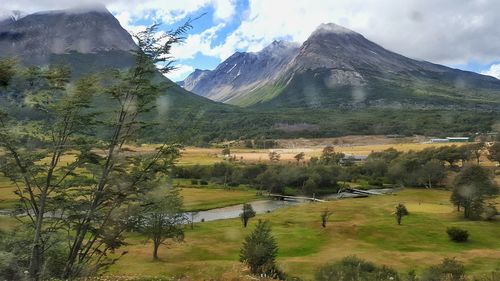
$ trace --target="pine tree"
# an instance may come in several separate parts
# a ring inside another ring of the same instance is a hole
[[[276,267],[276,258],[278,251],[278,247],[274,238],[271,232],[271,228],[268,221],[263,221],[265,222],[259,220],[258,224],[252,233],[245,238],[240,254],[240,261],[246,264],[249,268],[252,274],[263,274],[269,277],[276,277],[279,273]]]

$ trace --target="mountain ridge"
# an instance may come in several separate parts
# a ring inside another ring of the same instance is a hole
[[[87,6],[68,10],[46,11],[27,15],[17,19],[10,18],[0,22],[0,44],[1,56],[14,56],[26,63],[37,64],[50,64],[50,55],[56,55],[67,54],[73,52],[84,54],[111,51],[130,51],[137,48],[130,34],[122,28],[117,19],[104,7],[99,8]]]
[[[263,86],[263,81],[277,79],[276,75],[282,67],[284,67],[288,61],[298,48],[297,44],[281,41],[275,41],[259,52],[252,53],[236,52],[222,63],[213,71],[196,71],[191,75],[186,78],[182,84],[185,89],[202,95],[213,100],[229,103],[232,101],[241,99],[243,94]],[[207,87],[199,82],[210,81],[211,84]]]
[[[257,84],[243,84],[235,86],[231,79],[221,70],[224,65],[231,64],[235,56],[244,57],[249,53],[237,52],[212,71],[205,71],[204,77],[197,77],[196,81],[192,80],[188,90],[215,100],[242,106],[262,107],[266,108],[287,107],[327,108],[336,107],[358,108],[376,106],[419,108],[444,108],[448,106],[459,108],[477,108],[493,110],[500,109],[500,80],[492,77],[455,69],[424,61],[412,59],[393,52],[367,39],[362,35],[339,25],[330,23],[320,25],[299,48],[294,50],[293,55],[282,56],[282,62],[286,62],[266,73],[265,79],[259,80]],[[217,77],[219,82],[215,87],[213,77]],[[247,70],[241,67],[240,72]]]

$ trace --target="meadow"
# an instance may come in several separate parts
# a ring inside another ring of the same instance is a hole
[[[222,277],[227,278],[246,275],[238,261],[240,247],[244,238],[252,229],[259,219],[270,221],[280,249],[278,259],[279,267],[291,275],[310,280],[318,267],[326,263],[335,261],[349,255],[356,255],[367,260],[393,267],[403,273],[413,269],[420,271],[426,267],[438,263],[445,257],[454,257],[465,263],[468,272],[476,275],[500,269],[500,240],[498,236],[500,229],[498,222],[473,221],[464,221],[449,201],[450,192],[441,190],[407,189],[394,195],[378,196],[368,198],[339,200],[322,203],[306,203],[296,206],[277,210],[271,213],[259,215],[251,220],[249,227],[245,229],[238,219],[223,220],[196,224],[194,229],[186,229],[185,241],[181,243],[172,243],[160,249],[161,261],[153,261],[151,254],[152,247],[141,235],[131,234],[128,239],[129,245],[125,249],[128,253],[115,265],[111,268],[110,275],[153,276],[163,275],[187,278],[185,280],[205,280]],[[460,244],[449,241],[445,231],[449,226],[457,226],[467,229],[471,236],[469,242]],[[401,226],[397,225],[393,213],[394,207],[399,203],[405,203],[411,214],[404,218]],[[326,208],[332,210],[333,214],[326,228],[321,227],[320,212]]]
[[[270,162],[269,157],[269,152],[274,151],[280,153],[280,161],[285,163],[290,162],[296,162],[294,156],[301,152],[305,154],[306,161],[313,157],[317,157],[321,155],[323,148],[329,145],[333,145],[336,152],[341,152],[347,155],[366,156],[373,152],[378,152],[392,148],[403,152],[407,152],[411,150],[418,151],[431,147],[437,147],[453,145],[463,145],[463,143],[433,143],[417,142],[407,139],[402,140],[396,139],[390,139],[372,138],[373,142],[370,144],[360,137],[356,137],[352,142],[342,142],[343,138],[323,139],[322,141],[314,140],[299,139],[294,141],[290,140],[282,140],[279,148],[265,149],[239,148],[231,148],[231,154],[237,161],[247,163],[265,163]],[[181,158],[178,163],[180,165],[209,165],[225,160],[221,154],[223,148],[208,148],[186,147]],[[149,151],[147,147],[141,151]],[[341,145],[334,145],[339,142],[340,140]]]

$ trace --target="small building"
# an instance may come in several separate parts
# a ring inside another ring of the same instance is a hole
[[[355,163],[355,162],[359,162],[367,160],[368,156],[360,155],[354,155],[350,154],[352,155],[346,155],[340,160],[340,164],[343,165],[347,165]]]
[[[451,142],[470,142],[470,138],[468,137],[447,137],[446,139],[450,140],[448,141]]]
[[[451,141],[447,138],[446,139],[438,138],[433,138],[435,139],[431,139],[431,143],[447,143]]]
[[[385,138],[402,138],[406,137],[404,135],[396,134],[390,134],[385,136],[387,137]]]

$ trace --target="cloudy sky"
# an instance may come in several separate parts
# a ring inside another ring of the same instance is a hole
[[[179,69],[169,76],[175,80],[181,80],[196,68],[211,69],[236,51],[258,51],[274,40],[281,39],[303,42],[320,23],[334,22],[356,31],[386,48],[412,58],[421,59],[453,67],[500,77],[500,1],[496,0],[299,0],[112,0],[97,0],[110,10],[127,30],[135,31],[154,22],[162,21],[164,29],[171,29],[181,25],[187,19],[205,15],[193,23],[194,27],[190,32],[185,43],[173,50]],[[28,13],[46,10],[70,8],[76,2],[64,0],[3,0],[0,9],[9,10],[19,10]],[[83,4],[97,3],[95,0],[78,0]]]

